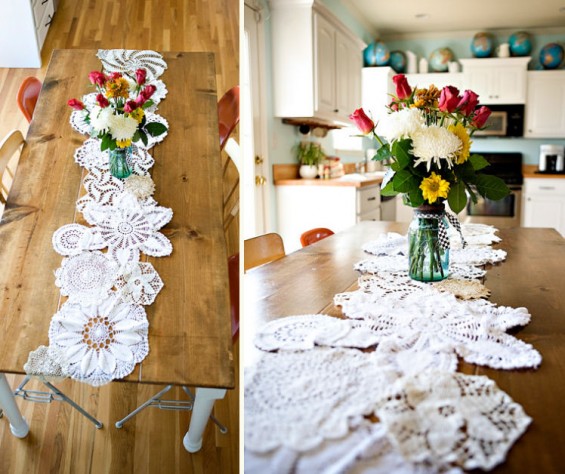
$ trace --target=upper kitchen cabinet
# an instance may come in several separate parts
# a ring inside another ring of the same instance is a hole
[[[565,138],[565,70],[558,71],[529,71],[527,74],[528,83],[527,90],[527,98],[524,136],[532,138]]]
[[[55,7],[53,0],[19,0],[4,3],[0,17],[0,67],[9,68],[41,68],[41,51],[48,29],[53,18]]]
[[[330,11],[316,0],[271,0],[272,16],[273,79],[274,111],[275,116],[285,118],[314,118],[325,122],[350,124],[348,117],[361,103],[362,50],[366,45],[342,24]]]
[[[463,68],[465,88],[470,89],[479,95],[480,104],[524,104],[526,100],[527,67],[530,57],[516,57],[514,58],[493,58],[471,59],[460,59]]]

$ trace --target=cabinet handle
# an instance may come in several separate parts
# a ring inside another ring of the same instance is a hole
[[[369,201],[375,201],[376,199],[376,197],[370,197],[366,200]]]
[[[47,23],[43,26],[47,27],[52,23],[53,17],[54,16],[49,16],[48,19]]]
[[[555,187],[551,186],[540,186],[539,189],[542,190],[555,190]]]
[[[338,113],[339,111],[339,109],[334,109],[334,113]]]
[[[43,5],[47,3],[48,3],[49,0],[43,0],[41,3],[41,5]]]

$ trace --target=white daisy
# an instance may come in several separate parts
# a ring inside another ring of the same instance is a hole
[[[379,133],[381,134],[390,142],[406,138],[410,138],[425,126],[424,118],[420,110],[416,108],[406,108],[397,112],[386,115],[379,123]]]
[[[427,171],[429,171],[433,161],[440,170],[442,168],[441,161],[442,159],[450,169],[453,165],[453,162],[456,157],[457,152],[461,149],[462,143],[458,137],[444,128],[436,125],[421,128],[417,133],[412,136],[413,150],[413,154],[417,159],[414,163],[414,167],[422,163],[426,163]]]
[[[97,105],[91,109],[90,114],[90,124],[95,131],[101,133],[105,133],[109,129],[113,111],[110,107],[102,108]]]
[[[138,127],[138,122],[134,118],[123,115],[114,115],[110,118],[109,129],[111,134],[114,139],[119,140],[127,140],[132,138]]]

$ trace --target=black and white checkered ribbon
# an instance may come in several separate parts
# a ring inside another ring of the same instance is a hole
[[[449,213],[445,213],[418,213],[417,216],[419,218],[434,219],[438,220],[438,236],[441,248],[445,250],[450,249],[450,242],[449,238],[447,234],[447,229],[443,220],[444,215],[446,216],[449,222],[458,232],[461,238],[463,248],[465,248],[467,244],[463,236],[460,223],[455,215]]]

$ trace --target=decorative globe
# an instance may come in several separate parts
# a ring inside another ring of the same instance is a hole
[[[429,60],[429,64],[432,71],[441,72],[446,72],[448,69],[448,63],[454,60],[454,55],[450,48],[440,48],[433,51],[430,56]]]
[[[366,47],[363,54],[364,58],[364,62],[366,66],[384,66],[388,65],[390,57],[390,53],[387,47],[383,42],[379,41],[375,41]]]
[[[565,55],[564,48],[560,44],[556,43],[549,43],[541,49],[539,58],[542,66],[546,69],[555,69],[559,67],[562,63],[564,59]]]
[[[402,51],[392,51],[390,54],[389,66],[390,66],[398,73],[405,73],[407,64],[407,59],[406,54]]]
[[[529,33],[524,31],[520,31],[513,34],[509,37],[509,43],[511,52],[513,56],[527,56],[531,53],[532,49],[532,42]]]
[[[479,58],[484,58],[489,57],[492,55],[494,48],[494,36],[490,33],[485,32],[481,32],[476,34],[473,38],[471,45],[471,51],[474,57]]]

